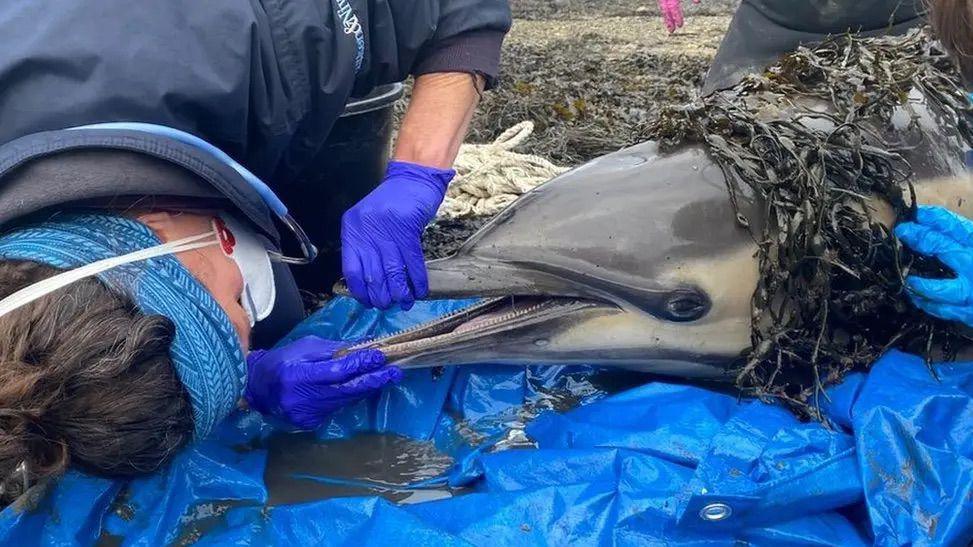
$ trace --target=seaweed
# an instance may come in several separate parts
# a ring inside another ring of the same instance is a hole
[[[685,106],[664,108],[645,133],[665,148],[701,142],[723,168],[729,197],[736,210],[739,224],[750,232],[758,246],[759,282],[752,299],[752,344],[737,372],[737,384],[745,393],[783,402],[801,414],[819,418],[824,390],[853,371],[865,370],[884,352],[894,347],[933,358],[950,359],[971,340],[958,326],[924,315],[912,306],[902,284],[909,272],[938,277],[951,275],[937,261],[919,257],[898,245],[888,226],[882,223],[870,205],[878,197],[890,206],[897,222],[914,216],[913,172],[902,153],[906,144],[874,129],[891,126],[893,113],[917,89],[938,116],[945,116],[967,143],[973,142],[973,112],[952,62],[926,29],[917,29],[901,37],[864,38],[852,35],[834,37],[813,48],[803,47],[781,59],[762,74],[748,76],[732,88],[704,97]],[[744,202],[760,212],[747,218]],[[813,103],[827,105],[825,109],[806,106]]]

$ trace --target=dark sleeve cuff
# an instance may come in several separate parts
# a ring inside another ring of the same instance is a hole
[[[430,45],[422,52],[412,72],[416,76],[424,74],[442,72],[463,72],[481,74],[486,79],[486,88],[490,89],[496,85],[499,70],[500,52],[505,33],[501,31],[484,30],[466,32]]]

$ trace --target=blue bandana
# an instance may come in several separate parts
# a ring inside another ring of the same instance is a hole
[[[196,438],[204,437],[233,410],[243,390],[246,378],[246,364],[237,334],[224,311],[208,292],[173,255],[167,255],[116,267],[96,276],[112,289],[132,299],[143,313],[168,317],[174,324],[176,333],[169,352],[177,373],[189,394],[193,409]],[[0,237],[0,258],[34,261],[62,269],[72,269],[100,260],[159,245],[160,241],[148,227],[136,221],[116,216],[72,213],[58,215],[44,222],[19,227]]]

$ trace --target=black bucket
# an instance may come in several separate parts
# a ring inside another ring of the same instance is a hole
[[[316,293],[328,292],[341,275],[340,258],[340,220],[343,213],[377,186],[383,178],[388,159],[393,128],[393,105],[403,94],[403,85],[399,83],[380,87],[366,97],[353,99],[335,124],[324,146],[304,174],[278,192],[292,214],[302,226],[319,249],[320,253],[316,261],[308,266],[291,266],[299,288]]]

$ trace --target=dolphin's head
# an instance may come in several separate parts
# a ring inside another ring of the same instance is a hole
[[[751,346],[751,300],[758,282],[757,247],[744,223],[749,223],[753,233],[762,233],[760,209],[748,196],[736,196],[740,218],[728,197],[723,170],[700,146],[688,146],[663,154],[651,141],[595,160],[532,190],[475,234],[453,257],[428,263],[431,298],[484,298],[478,305],[409,331],[360,345],[381,348],[393,362],[405,366],[480,363],[598,363],[684,377],[723,378]],[[920,92],[898,108],[889,126],[872,128],[908,144],[901,152],[919,179],[915,189],[918,202],[943,204],[963,214],[973,214],[973,178],[964,175],[932,183],[930,179],[963,173],[963,145],[954,128],[932,115]],[[890,223],[893,217],[885,204],[872,202],[874,217]],[[810,120],[820,130],[834,129],[821,120]]]
[[[749,345],[750,301],[757,282],[756,247],[728,201],[723,173],[701,148],[690,147],[673,154],[660,154],[655,143],[645,143],[595,160],[545,184],[522,198],[472,237],[453,257],[428,263],[431,298],[486,297],[481,305],[398,337],[377,342],[395,363],[424,365],[475,363],[597,362],[683,376],[719,376]]]

